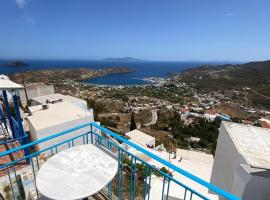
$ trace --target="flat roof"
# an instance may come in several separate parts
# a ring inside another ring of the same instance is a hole
[[[47,100],[52,101],[56,101],[60,99],[62,99],[64,101],[70,102],[74,102],[81,101],[81,99],[74,97],[73,97],[69,95],[65,95],[58,93],[54,93],[56,94],[52,94],[36,97],[32,98],[32,100],[36,101],[42,104],[46,104],[47,102]]]
[[[124,135],[128,136],[133,142],[138,143],[144,145],[144,144],[153,140],[155,140],[155,138],[147,134],[143,133],[143,132],[136,129],[135,130],[128,132]]]
[[[223,122],[223,124],[225,128],[230,136],[234,144],[238,151],[243,157],[250,166],[254,168],[266,169],[270,169],[270,129],[247,125],[230,122]]]
[[[28,121],[32,124],[35,129],[38,130],[53,126],[85,117],[88,116],[88,115],[85,110],[84,110],[70,102],[59,102],[61,103],[54,104],[50,104],[48,105],[48,109],[42,109],[42,105],[40,105],[29,107],[29,109],[32,114],[32,115],[28,117]]]
[[[209,154],[203,152],[181,149],[177,149],[176,159],[174,159],[172,154],[169,155],[169,153],[165,151],[161,151],[149,150],[153,153],[167,161],[175,165],[188,172],[193,174],[202,179],[208,182],[210,182],[211,173],[213,164],[213,156]],[[172,174],[174,179],[178,180],[182,183],[198,192],[203,195],[209,199],[214,200],[218,200],[218,196],[214,194],[209,193],[208,189],[202,185],[179,173],[175,171],[170,170]],[[184,197],[186,193],[186,199],[202,200],[201,198],[195,195],[191,197],[189,192],[186,192],[184,188],[175,183],[176,182],[171,181],[170,186],[169,199],[182,199],[178,197]],[[157,175],[153,175],[151,184],[150,193],[151,191],[150,199],[158,199],[162,196],[163,186],[163,179],[155,176]],[[152,159],[148,161],[150,165],[154,165],[155,167],[160,168],[164,167],[167,168],[166,166]]]

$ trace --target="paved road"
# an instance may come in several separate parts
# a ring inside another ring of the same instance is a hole
[[[156,124],[158,118],[157,111],[158,110],[152,110],[152,118],[150,122],[143,125],[148,126],[155,124]]]
[[[256,91],[252,90],[250,91],[256,94],[265,98],[270,99],[270,97],[259,93]]]
[[[114,115],[118,116],[121,115],[128,115],[128,113],[104,113],[102,114],[98,114],[99,117],[108,117]]]

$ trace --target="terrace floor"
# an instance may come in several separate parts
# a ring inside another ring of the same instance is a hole
[[[157,155],[167,161],[169,161],[173,164],[181,168],[186,171],[191,173],[206,181],[210,182],[211,174],[212,169],[214,160],[212,155],[203,152],[195,151],[190,151],[183,149],[177,149],[176,158],[173,159],[173,155],[165,151],[158,151],[152,150],[147,148],[147,150]],[[176,172],[172,171],[173,178],[177,180],[181,180],[182,183],[194,189],[209,198],[214,200],[219,199],[217,195],[210,194],[206,188],[193,181],[182,175]],[[150,199],[154,200],[160,198],[162,190],[163,184],[163,179],[153,175],[152,179],[151,188],[151,192]],[[175,183],[170,183],[170,190],[169,197],[174,197],[175,199],[179,199],[179,196],[184,196],[185,190]],[[152,165],[154,165],[159,168],[165,167],[160,163],[149,157],[143,159],[148,162]],[[136,156],[136,151],[134,148],[133,152]],[[141,157],[138,151],[137,156]],[[192,198],[196,200],[196,197]]]

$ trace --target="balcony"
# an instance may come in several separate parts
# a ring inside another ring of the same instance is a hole
[[[0,153],[0,159],[6,158],[6,162],[2,162],[0,166],[0,179],[4,184],[5,199],[43,199],[42,195],[38,191],[36,184],[36,177],[41,166],[53,155],[65,149],[80,145],[92,144],[111,153],[117,159],[118,165],[118,170],[116,175],[112,181],[98,193],[88,198],[91,199],[156,199],[189,200],[200,199],[207,200],[212,199],[210,195],[215,194],[222,199],[239,200],[239,198],[205,181],[165,160],[144,148],[93,122],[82,125],[73,128],[27,144],[14,146],[8,150]],[[132,154],[126,147],[132,148],[137,150],[145,157],[149,157],[164,166],[159,168],[148,163],[143,157]],[[172,171],[191,181],[195,185],[185,185],[182,180],[170,175]],[[73,135],[79,130],[85,130],[82,134]],[[203,192],[197,188],[203,188],[211,193]],[[45,144],[46,148],[39,148]],[[17,175],[21,173],[21,178]],[[13,146],[9,143],[9,147]],[[23,152],[29,152],[24,154]]]

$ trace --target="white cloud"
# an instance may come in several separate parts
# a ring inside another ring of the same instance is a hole
[[[229,12],[225,14],[226,17],[230,17],[238,14],[238,11],[231,11],[233,12]]]
[[[24,8],[27,2],[27,0],[16,0],[16,3],[19,8]]]

